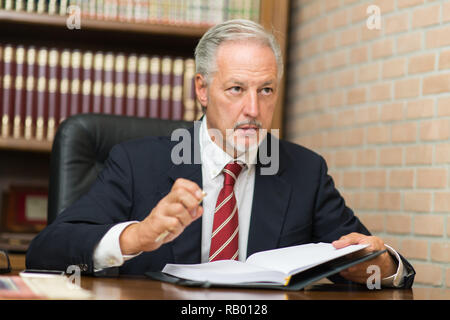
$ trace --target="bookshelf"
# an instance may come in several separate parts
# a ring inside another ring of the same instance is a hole
[[[87,52],[103,52],[105,60],[108,53],[139,56],[144,55],[149,57],[157,55],[163,58],[166,54],[174,58],[184,59],[185,64],[191,58],[198,41],[212,23],[195,23],[154,21],[140,22],[119,21],[118,19],[105,19],[101,20],[85,16],[81,17],[81,29],[70,30],[66,25],[67,16],[56,14],[50,14],[0,9],[0,30],[2,30],[2,38],[0,45],[10,44],[14,47],[23,46],[36,48],[36,74],[38,74],[39,48],[57,48],[61,59],[63,50],[81,50],[81,58]],[[40,140],[33,137],[24,137],[24,123],[22,123],[21,136],[13,137],[13,128],[9,129],[10,133],[4,136],[0,128],[0,163],[3,167],[0,171],[0,193],[5,192],[11,184],[47,185],[52,141],[46,134]],[[269,30],[274,30],[283,52],[286,61],[287,32],[289,0],[274,1],[270,0],[260,0],[258,10],[260,23]],[[282,84],[272,127],[279,128],[281,137],[282,131],[284,92],[284,84]],[[5,54],[3,46],[3,56],[0,55],[0,81]],[[196,115],[187,120],[194,120],[200,114],[196,106]],[[2,109],[0,104],[0,127],[2,127]],[[245,1],[225,0],[231,3],[240,3]],[[4,86],[0,85],[0,98]],[[24,70],[28,62],[25,56]],[[145,80],[150,81],[151,73]],[[56,108],[60,108],[63,104],[59,104]],[[14,121],[10,119],[10,127]],[[254,1],[247,0],[247,4]],[[0,208],[4,205],[0,201]],[[80,74],[84,71],[81,67]],[[135,95],[139,89],[135,89]]]

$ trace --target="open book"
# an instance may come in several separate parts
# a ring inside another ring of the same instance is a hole
[[[199,264],[167,264],[162,271],[163,276],[158,276],[154,273],[146,274],[152,278],[180,284],[208,286],[214,285],[237,286],[247,285],[259,287],[278,286],[286,287],[290,284],[292,277],[303,273],[307,275],[295,289],[297,290],[312,282],[339,272],[351,266],[374,257],[383,251],[377,251],[365,256],[349,259],[345,256],[364,249],[369,245],[352,245],[337,250],[329,243],[311,243],[302,245],[270,250],[253,254],[244,262],[229,260],[225,260]],[[181,283],[169,279],[179,279],[188,280]],[[313,272],[304,272],[309,270],[316,270]]]

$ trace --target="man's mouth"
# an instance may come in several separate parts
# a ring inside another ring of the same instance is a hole
[[[254,125],[243,125],[238,127],[237,130],[241,130],[244,134],[256,134],[258,132],[259,128],[258,126]]]

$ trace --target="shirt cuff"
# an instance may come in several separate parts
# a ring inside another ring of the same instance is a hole
[[[121,266],[124,262],[133,258],[141,254],[143,252],[133,255],[123,255],[121,251],[119,238],[124,229],[130,225],[139,222],[137,221],[129,221],[114,225],[103,237],[95,248],[93,256],[94,267],[94,271],[97,272],[103,269],[112,267],[116,267]]]
[[[385,287],[401,287],[407,274],[402,261],[399,255],[393,248],[388,245],[384,244],[390,254],[397,259],[398,267],[396,273],[393,275],[385,278],[381,280],[381,285]]]

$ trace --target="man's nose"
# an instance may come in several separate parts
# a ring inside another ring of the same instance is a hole
[[[256,91],[249,91],[244,102],[245,103],[244,107],[244,111],[245,115],[250,117],[255,118],[259,115],[259,104],[258,95]]]

